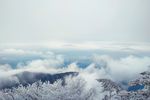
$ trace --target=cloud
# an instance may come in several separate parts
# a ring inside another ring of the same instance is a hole
[[[134,78],[141,72],[149,70],[150,62],[150,57],[141,57],[129,56],[124,58],[116,59],[109,56],[103,56],[95,55],[91,57],[91,64],[84,68],[79,67],[77,64],[77,62],[72,62],[71,64],[67,65],[64,64],[64,58],[59,56],[55,57],[57,58],[39,60],[35,60],[25,63],[27,64],[21,65],[15,69],[10,69],[10,66],[8,65],[1,65],[1,69],[0,71],[3,71],[3,73],[12,73],[24,71],[42,72],[55,73],[61,72],[74,71],[79,72],[83,75],[87,76],[88,73],[90,75],[94,78],[92,79],[101,78],[110,78],[116,81],[120,81],[133,79]]]
[[[22,54],[39,54],[43,53],[39,51],[37,52],[34,50],[37,49],[37,50],[45,48],[46,49],[54,49],[71,50],[100,50],[115,51],[132,53],[137,52],[149,52],[150,50],[150,43],[148,42],[123,42],[107,41],[91,41],[77,42],[58,41],[45,41],[47,42],[35,43],[15,43],[1,44],[0,53],[3,53],[8,54],[6,53],[13,54],[17,54],[15,53]],[[35,49],[32,48],[34,47]]]
[[[81,77],[86,81],[89,88],[95,85],[95,79],[104,78],[112,79],[112,80],[120,82],[123,81],[128,81],[133,79],[141,72],[149,70],[150,62],[150,57],[145,55],[141,56],[129,55],[125,56],[121,56],[118,58],[116,58],[110,55],[105,55],[97,54],[93,51],[90,56],[85,54],[87,54],[88,53],[83,54],[82,50],[76,51],[68,51],[64,51],[57,53],[51,52],[53,51],[45,50],[45,51],[40,49],[36,50],[16,49],[5,49],[0,51],[0,55],[3,59],[4,56],[7,59],[3,60],[1,58],[0,71],[0,82],[3,82],[3,79],[7,79],[10,80],[10,77],[15,74],[25,71],[38,72],[55,74],[54,73],[68,72],[72,71],[79,72]],[[16,63],[15,67],[11,62],[10,64],[10,59],[14,62],[14,58]],[[73,55],[68,55],[68,53],[70,53]],[[6,61],[3,64],[2,61]],[[80,55],[78,56],[76,58],[76,55]],[[13,77],[12,80],[10,81],[13,81]],[[16,81],[15,77],[14,80]],[[84,66],[84,67],[81,66],[85,65]]]
[[[100,63],[103,67],[103,68],[108,75],[110,75],[110,77],[116,80],[129,80],[135,78],[137,74],[138,75],[141,72],[149,70],[150,63],[149,60],[150,62],[150,57],[141,57],[131,56],[130,54],[130,56],[118,59],[113,59],[112,57],[106,56],[98,56],[94,57],[94,62],[95,62],[99,64]]]
[[[4,56],[9,55],[7,56],[11,55],[9,56],[14,55],[20,56],[27,55],[42,55],[42,52],[38,51],[28,50],[19,49],[13,48],[10,48],[6,49],[0,49],[0,55],[6,55]]]

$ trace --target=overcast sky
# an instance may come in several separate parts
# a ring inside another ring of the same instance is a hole
[[[38,43],[48,41],[62,41],[75,42],[96,41],[106,41],[129,42],[150,42],[150,0],[0,0],[0,43]]]

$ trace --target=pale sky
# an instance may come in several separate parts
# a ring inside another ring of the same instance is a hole
[[[150,0],[0,0],[0,43],[38,43],[48,41],[63,41],[74,42],[95,41],[105,41],[128,42],[150,42],[150,4]]]

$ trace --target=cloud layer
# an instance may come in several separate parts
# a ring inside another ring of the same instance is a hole
[[[0,51],[1,61],[0,67],[1,77],[3,77],[10,76],[17,73],[25,71],[38,72],[52,73],[65,72],[72,71],[79,72],[85,79],[89,79],[108,78],[117,81],[122,81],[126,80],[127,81],[135,78],[140,72],[149,70],[150,64],[150,57],[148,56],[140,56],[130,55],[117,58],[114,57],[110,55],[103,55],[99,54],[91,53],[91,55],[80,55],[83,52],[77,51],[68,51],[74,53],[75,55],[79,55],[79,56],[68,55],[66,52],[59,54],[61,53],[55,53],[51,51],[41,51],[43,50],[34,51],[19,49],[5,49]],[[17,64],[11,64],[13,63],[11,62],[15,63]]]

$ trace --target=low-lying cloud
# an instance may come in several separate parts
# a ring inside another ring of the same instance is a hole
[[[145,56],[141,57],[137,56],[129,55],[125,57],[115,58],[109,55],[104,55],[94,54],[90,56],[82,58],[71,59],[71,57],[67,57],[69,58],[69,62],[66,55],[62,53],[63,54],[58,54],[48,51],[33,51],[28,51],[26,52],[22,50],[16,50],[16,51],[12,49],[13,50],[4,50],[3,54],[1,51],[1,56],[6,57],[10,57],[6,55],[13,54],[20,55],[21,53],[23,56],[30,57],[40,55],[36,59],[32,59],[24,60],[21,62],[18,61],[15,67],[11,67],[13,66],[8,62],[7,64],[7,59],[5,63],[0,65],[0,69],[1,77],[3,77],[10,76],[17,73],[25,71],[38,72],[49,73],[53,73],[66,72],[70,71],[79,72],[84,78],[88,78],[91,77],[91,79],[106,78],[108,78],[117,81],[121,81],[134,79],[139,73],[145,71],[149,70],[150,62],[150,58],[149,56]],[[82,64],[87,63],[87,61],[89,61],[89,64],[85,64],[87,65],[85,67],[81,67]],[[17,59],[22,58],[22,56],[18,56]],[[78,64],[80,61],[81,64],[80,65]],[[84,62],[81,63],[81,60],[82,61]]]
[[[69,72],[78,72],[79,74],[77,77],[73,78],[66,78],[67,82],[67,83],[66,87],[61,87],[59,81],[53,84],[44,83],[41,85],[43,89],[45,89],[45,85],[49,86],[49,88],[54,88],[52,87],[61,88],[57,90],[66,89],[73,89],[75,84],[79,84],[78,82],[82,82],[80,83],[83,87],[85,88],[81,90],[83,94],[79,96],[83,99],[80,100],[82,100],[88,95],[93,95],[91,100],[98,100],[104,96],[102,92],[101,93],[102,90],[101,85],[95,80],[98,79],[110,79],[120,84],[123,82],[127,82],[131,80],[136,78],[138,74],[144,71],[148,71],[150,68],[150,55],[145,55],[149,52],[144,52],[145,54],[139,52],[140,51],[136,50],[136,53],[128,52],[128,53],[124,51],[119,50],[119,51],[106,50],[101,51],[97,50],[85,50],[69,49],[65,50],[49,49],[32,49],[32,50],[25,48],[27,49],[18,49],[14,48],[12,49],[6,48],[8,49],[0,49],[0,88],[2,89],[7,86],[10,87],[13,85],[18,84],[20,83],[20,79],[14,75],[24,72],[43,73],[53,74]],[[15,98],[15,94],[19,95],[21,94],[16,93],[17,89],[19,89],[20,93],[23,93],[20,95],[26,95],[22,90],[23,87],[20,87],[13,90],[15,91],[13,94]],[[27,89],[23,91],[33,92],[35,84],[32,85],[27,87]],[[63,92],[59,92],[59,94],[55,96],[51,97],[52,98],[56,98],[63,94],[65,90],[63,90]],[[74,91],[72,90],[66,90],[66,92],[64,93],[72,93]],[[0,90],[0,95],[7,95],[1,91]],[[58,92],[56,91],[52,91],[56,93]],[[77,95],[75,94],[71,94],[75,96]],[[68,91],[72,91],[72,92],[68,92]],[[43,91],[47,91],[47,88],[46,90]],[[24,77],[26,76],[21,76]],[[76,87],[79,88],[81,87]],[[5,96],[8,97],[10,96]]]

